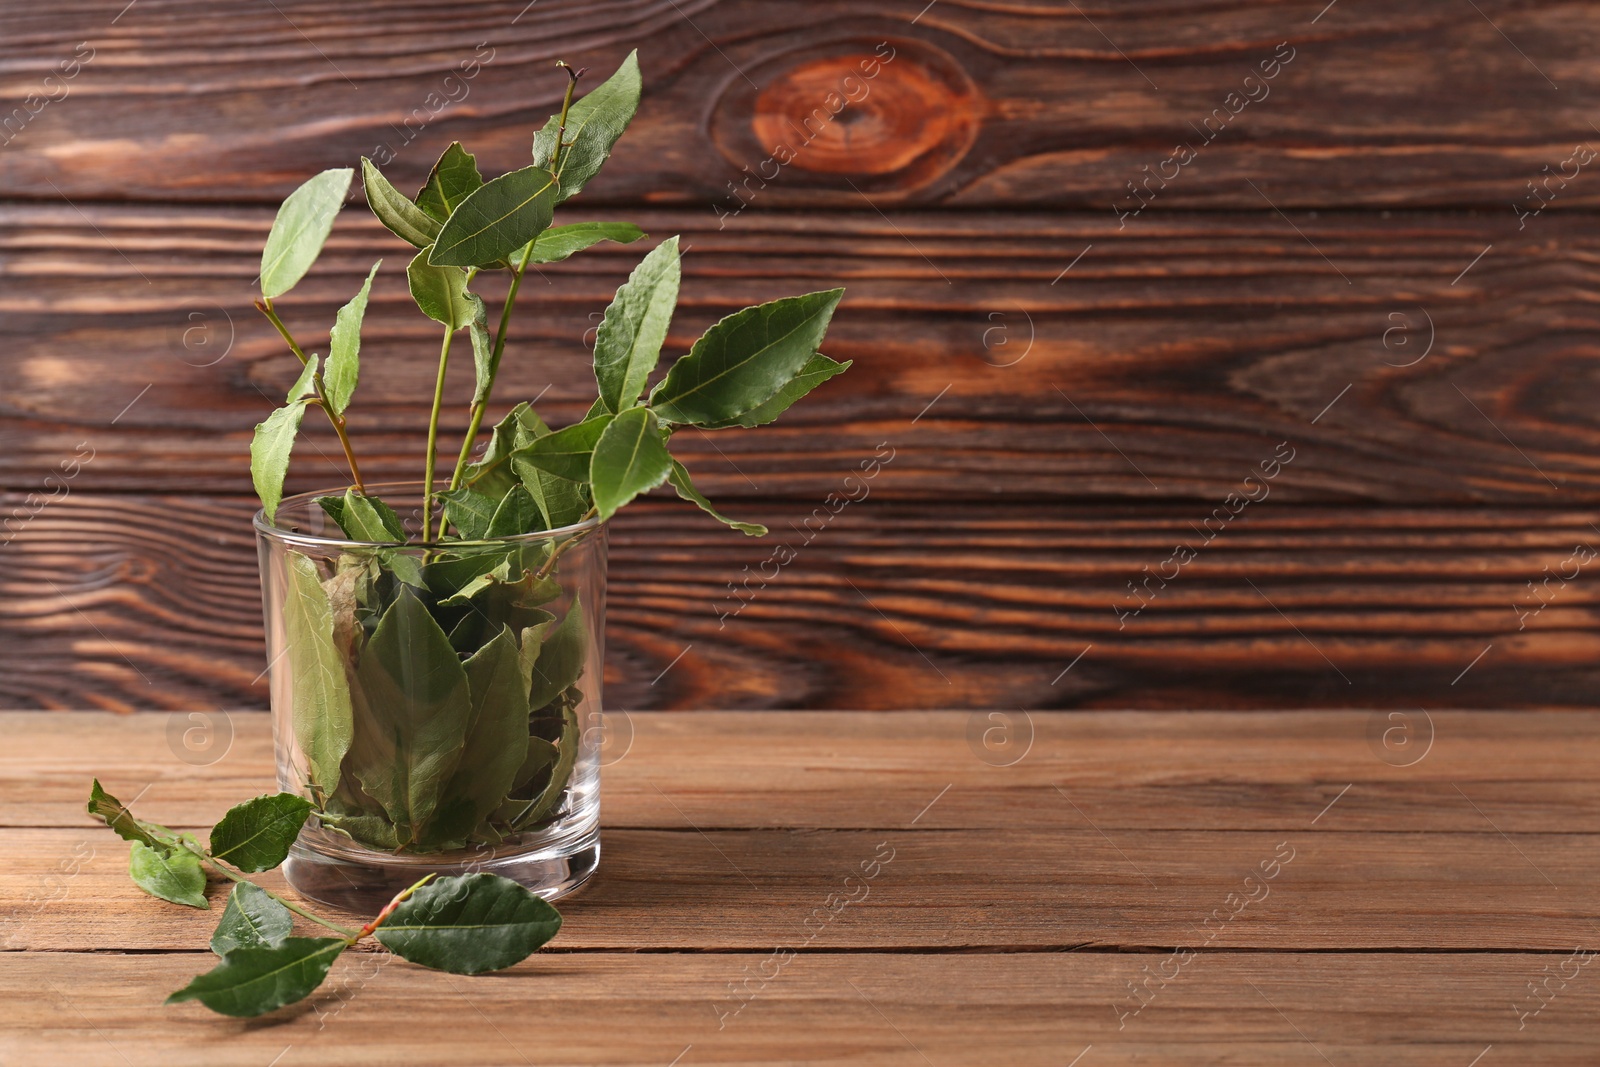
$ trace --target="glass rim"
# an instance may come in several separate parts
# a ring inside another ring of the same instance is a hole
[[[331,549],[350,548],[370,549],[375,548],[432,550],[489,547],[549,541],[566,536],[589,532],[602,528],[606,523],[597,516],[557,529],[473,540],[454,540],[363,541],[340,537],[330,537],[287,530],[266,519],[264,507],[257,510],[253,517],[253,525],[259,538],[296,546]],[[345,486],[343,490],[327,489],[314,490],[283,497],[278,504],[279,512],[290,504],[311,505],[320,496],[339,495],[353,486]],[[368,485],[368,495],[385,488],[422,490],[422,481],[405,482],[380,482]]]

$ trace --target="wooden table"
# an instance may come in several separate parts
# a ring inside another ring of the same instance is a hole
[[[1586,956],[1597,943],[1600,716],[1580,713],[1274,713],[898,714],[645,713],[617,723],[605,770],[604,857],[596,880],[561,905],[567,922],[552,946],[507,973],[470,979],[430,972],[379,954],[346,956],[315,1000],[254,1023],[219,1018],[192,1004],[164,1008],[161,998],[211,962],[204,946],[214,919],[139,895],[123,874],[128,846],[83,814],[92,773],[153,820],[205,828],[233,802],[272,788],[267,720],[254,712],[209,718],[232,742],[200,757],[182,747],[186,715],[5,714],[0,769],[3,829],[0,1063],[99,1064],[681,1064],[749,1062],[1104,1065],[1134,1063],[1454,1065],[1593,1064],[1600,1056],[1600,971]]]

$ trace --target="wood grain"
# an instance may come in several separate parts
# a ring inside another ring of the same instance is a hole
[[[1252,505],[1207,544],[1198,533],[1209,512],[1178,505],[1082,509],[1059,505],[992,504],[959,518],[869,496],[833,515],[808,505],[744,502],[738,512],[778,530],[769,542],[742,539],[676,500],[638,503],[616,522],[611,541],[607,700],[613,709],[713,707],[944,708],[1369,706],[1396,708],[1589,706],[1596,682],[1596,592],[1576,547],[1600,548],[1593,512],[1308,508],[1268,500]],[[248,499],[70,493],[41,509],[0,552],[0,692],[13,706],[165,710],[265,706],[257,567]],[[1164,588],[1146,574],[1170,573],[1175,543],[1198,552]],[[796,552],[787,567],[773,563],[778,540]]]
[[[1287,440],[1295,454],[1271,485],[1280,501],[1600,503],[1600,399],[1591,334],[1600,324],[1589,294],[1600,282],[1600,223],[1585,220],[1504,241],[1479,218],[1330,216],[1297,221],[1309,244],[1279,217],[1155,219],[1119,234],[1114,223],[1045,215],[849,214],[820,231],[805,216],[754,213],[719,231],[708,215],[629,211],[657,237],[681,231],[688,250],[682,305],[666,349],[680,353],[713,320],[745,304],[843,282],[849,291],[830,334],[829,352],[856,365],[775,425],[753,432],[685,433],[677,443],[711,497],[767,496],[818,502],[878,451],[894,461],[873,492],[910,499],[1196,500],[1216,507]],[[32,492],[82,447],[94,453],[73,482],[78,489],[244,492],[250,431],[290,387],[296,363],[250,304],[269,211],[62,207],[0,208],[0,323],[6,332],[0,485]],[[399,278],[406,251],[371,219],[350,218],[305,286],[282,303],[286,317],[311,350],[375,260],[387,256],[366,321],[366,372],[350,418],[368,477],[417,479],[437,354],[434,326],[415,311]],[[554,423],[578,419],[594,396],[588,332],[641,250],[606,246],[548,270],[547,285],[531,283],[499,386],[505,403],[534,396]],[[310,489],[345,480],[333,435],[309,421],[291,484]],[[464,365],[448,387],[447,440],[462,431],[471,382]]]
[[[122,875],[126,844],[55,798],[93,766],[115,790],[152,779],[138,810],[180,825],[202,825],[227,803],[265,786],[272,769],[263,716],[239,715],[229,753],[203,767],[177,760],[159,716],[0,714],[0,845],[11,858],[0,878],[1,1050],[9,1062],[266,1063],[596,1062],[1041,1063],[1204,1063],[1467,1064],[1489,1051],[1503,1063],[1591,1063],[1600,1001],[1571,947],[1593,943],[1595,714],[1440,713],[1434,746],[1409,767],[1361,754],[1368,717],[1358,712],[1038,714],[1034,747],[1010,768],[984,766],[954,736],[967,715],[706,712],[638,716],[631,749],[605,769],[605,857],[596,881],[561,904],[566,920],[557,943],[508,972],[470,980],[421,970],[364,949],[347,955],[313,1000],[252,1024],[159,1002],[213,959],[200,946],[212,917],[138,896]],[[1266,894],[1209,937],[1193,930],[1244,887],[1243,876],[1286,850]],[[841,878],[888,842],[894,850],[863,896]],[[860,898],[825,924],[814,919],[832,891]],[[1066,786],[1048,806],[1038,788],[1046,781]]]
[[[1182,140],[1200,152],[1159,195],[1159,207],[1263,208],[1251,180],[1283,207],[1482,205],[1513,219],[1511,202],[1595,133],[1587,122],[1600,81],[1589,59],[1600,16],[1583,2],[1441,4],[1345,0],[1325,16],[1260,0],[1226,0],[1194,15],[1164,2],[1093,6],[899,2],[873,4],[624,0],[603,5],[505,0],[453,4],[447,21],[422,6],[364,2],[329,7],[306,0],[262,7],[147,0],[125,15],[97,6],[7,11],[0,23],[0,99],[22,111],[0,152],[0,188],[32,198],[279,201],[306,173],[393,153],[396,180],[414,188],[444,145],[461,138],[498,172],[524,164],[532,130],[557,108],[564,82],[550,66],[558,57],[608,73],[631,47],[640,47],[648,93],[638,120],[590,199],[737,205],[728,184],[765,174],[754,204],[814,207],[913,202],[988,207],[1033,203],[1110,212]],[[1579,181],[1559,194],[1562,203],[1596,204],[1600,187]],[[1267,83],[1244,81],[1282,49],[1293,58]],[[44,81],[76,54],[91,56],[72,79]],[[889,58],[870,78],[845,79],[876,55]],[[1218,112],[1227,125],[1207,143],[1197,130]],[[781,143],[796,154],[781,170],[767,162]]]
[[[1390,712],[1286,711],[1272,713],[1174,712],[907,712],[890,715],[810,711],[615,713],[606,727],[604,821],[608,831],[981,830],[1194,832],[1230,830],[1272,835],[1331,832],[1474,834],[1497,829],[1518,835],[1600,833],[1600,787],[1587,772],[1584,753],[1600,736],[1600,720],[1590,713],[1441,711],[1403,716]],[[85,785],[94,775],[157,822],[189,828],[209,828],[235,799],[273,789],[269,718],[261,712],[143,714],[7,712],[7,745],[0,755],[0,826],[89,834],[92,824],[83,811]]]
[[[1073,829],[1039,829],[1027,823],[976,830],[766,831],[606,830],[601,871],[582,894],[562,903],[561,950],[761,950],[785,943],[823,951],[1113,948],[1150,951],[1175,946],[1270,950],[1391,949],[1568,951],[1600,930],[1592,916],[1600,899],[1594,835],[1549,833],[1500,835],[1480,819],[1481,833],[1319,832],[1307,826],[1317,807],[1308,799],[1298,829],[1267,832],[1119,831],[1112,838],[1080,819]],[[0,845],[15,859],[0,876],[0,899],[35,901],[6,932],[10,948],[34,951],[178,950],[204,945],[216,918],[139,895],[127,885],[127,846],[104,830],[0,830]],[[689,924],[661,921],[692,898],[700,918]],[[212,886],[212,912],[225,906],[228,886]],[[1276,857],[1282,868],[1267,882],[1258,868]],[[867,882],[859,866],[876,858],[880,874]]]
[[[340,960],[322,997],[269,1023],[217,1019],[195,1004],[161,1008],[162,997],[209,963],[201,953],[140,955],[27,953],[0,955],[0,988],[12,1009],[0,1026],[7,1058],[26,1065],[74,1061],[259,1067],[270,1061],[351,1065],[559,1062],[661,1067],[680,1055],[680,1063],[989,1064],[1060,1067],[1092,1045],[1082,1064],[1322,1063],[1319,1052],[1341,1067],[1465,1065],[1485,1050],[1504,1064],[1590,1065],[1600,1006],[1588,972],[1521,1031],[1511,1003],[1557,954],[1217,954],[1203,958],[1118,1031],[1118,1011],[1155,957],[1073,953],[891,955],[823,954],[798,958],[719,1031],[717,1011],[729,1011],[728,986],[756,973],[766,955],[543,954],[505,974],[468,979],[396,963],[377,972],[369,957]],[[74,1013],[69,994],[94,1007]]]

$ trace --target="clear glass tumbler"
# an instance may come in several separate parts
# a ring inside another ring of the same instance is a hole
[[[284,867],[289,884],[306,896],[336,906],[369,913],[429,872],[447,875],[482,871],[512,878],[550,900],[570,892],[593,874],[599,859],[599,757],[607,529],[595,520],[552,531],[471,542],[360,542],[347,539],[311,493],[284,499],[270,524],[260,512],[256,518],[279,788],[308,797],[315,809]],[[369,492],[385,501],[421,500],[421,484],[370,485]],[[413,538],[419,510],[405,526]]]

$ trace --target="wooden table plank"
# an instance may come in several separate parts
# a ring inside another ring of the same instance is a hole
[[[1498,833],[1316,832],[1306,815],[1300,830],[1173,832],[1076,828],[897,831],[605,831],[601,872],[580,894],[562,902],[563,926],[557,950],[753,951],[797,940],[825,950],[1170,950],[1175,946],[1235,950],[1566,950],[1600,936],[1600,862],[1595,835]],[[0,939],[9,950],[182,950],[204,945],[226,898],[226,885],[213,886],[213,914],[180,909],[140,894],[127,882],[127,844],[95,830],[0,830],[0,850],[13,858],[0,875],[0,900],[24,902]],[[876,864],[877,879],[864,881],[862,863]],[[1279,873],[1264,881],[1261,864]]]
[[[267,1022],[220,1019],[194,1004],[163,1008],[160,998],[210,963],[204,954],[0,954],[0,1051],[9,1063],[205,1064],[209,1067],[321,1064],[587,1063],[655,1067],[676,1063],[944,1064],[1079,1065],[1323,1063],[1347,1067],[1465,1067],[1492,1045],[1484,1064],[1592,1065],[1600,1005],[1594,973],[1571,965],[1580,974],[1520,1031],[1515,1005],[1528,1001],[1525,983],[1568,958],[1564,953],[1535,955],[1213,954],[1190,962],[1132,1018],[1129,988],[1167,957],[1092,953],[903,955],[807,953],[788,961],[737,1013],[728,989],[776,968],[768,954],[541,954],[507,973],[468,979],[358,956],[340,961],[320,996]]]
[[[198,950],[212,918],[141,897],[124,882],[125,844],[81,814],[81,788],[92,770],[131,797],[152,817],[201,826],[227,803],[270,785],[265,715],[234,714],[230,748],[214,762],[184,763],[167,739],[167,717],[10,713],[0,716],[0,849],[10,858],[0,877],[1,1054],[7,1062],[212,1063],[568,1062],[1065,1063],[1088,1053],[1097,1062],[1467,1064],[1491,1049],[1498,1063],[1591,1063],[1600,1008],[1583,949],[1600,934],[1593,751],[1600,714],[1437,712],[1426,754],[1407,766],[1369,739],[1365,712],[1036,714],[1032,747],[1010,767],[987,765],[967,742],[968,713],[638,713],[630,747],[605,769],[605,857],[595,882],[562,905],[567,919],[556,945],[506,974],[471,980],[422,971],[365,951],[345,959],[318,998],[262,1023],[238,1023],[158,1002],[212,958]],[[885,855],[864,896],[842,877]]]
[[[604,772],[604,825],[613,830],[1020,830],[1237,831],[1299,835],[1330,802],[1338,801],[1314,832],[1480,834],[1497,828],[1518,835],[1600,833],[1600,790],[1584,753],[1600,742],[1600,714],[1449,712],[1395,719],[1389,712],[1162,713],[1036,713],[995,718],[983,712],[762,712],[616,714]],[[85,831],[95,825],[83,811],[89,779],[96,776],[155,821],[188,827],[208,827],[236,800],[274,789],[268,716],[261,712],[145,714],[7,712],[0,716],[7,744],[0,751],[0,827]],[[1011,730],[1012,748],[996,733],[985,747],[984,730]]]
[[[7,150],[0,154],[0,189],[41,198],[279,200],[308,172],[354,163],[357,153],[398,157],[392,167],[401,186],[415,188],[442,147],[459,137],[498,172],[524,164],[532,129],[557,108],[564,83],[550,68],[557,57],[606,73],[637,45],[648,89],[638,121],[589,197],[682,202],[704,212],[737,206],[727,184],[751,175],[752,208],[861,206],[857,187],[881,202],[952,203],[970,207],[1042,202],[1110,213],[1113,200],[1136,204],[1124,185],[1162,171],[1170,181],[1148,186],[1160,206],[1261,208],[1248,176],[1284,207],[1483,205],[1512,218],[1510,202],[1594,134],[1585,120],[1599,88],[1590,55],[1597,12],[1582,2],[1449,4],[1344,0],[1327,16],[1254,0],[1231,0],[1192,17],[1163,3],[1105,5],[1087,12],[1060,5],[880,3],[635,0],[599,5],[486,0],[452,4],[448,21],[421,6],[288,0],[267,7],[147,0],[125,15],[100,4],[6,11],[0,26]],[[1600,190],[1575,180],[1560,202],[1595,204]],[[1181,141],[1197,148],[1192,163],[1161,166]],[[1247,80],[1276,56],[1289,61],[1267,82]],[[875,55],[874,78],[843,81]],[[43,81],[66,62],[74,77]]]

